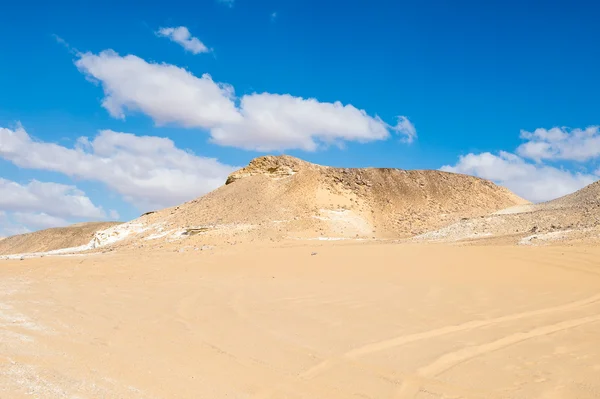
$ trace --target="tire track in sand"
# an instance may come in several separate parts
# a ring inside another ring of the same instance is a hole
[[[433,378],[444,372],[449,370],[458,365],[474,358],[480,356],[493,352],[527,340],[552,334],[558,332],[574,328],[591,323],[600,321],[600,315],[595,315],[561,322],[536,328],[527,332],[521,332],[509,335],[486,344],[468,347],[443,355],[428,365],[418,369],[416,373],[419,378]],[[412,379],[408,378],[401,386],[396,397],[399,399],[412,398],[416,396],[421,389],[421,385],[418,379]]]
[[[436,329],[423,332],[400,336],[384,340],[371,343],[351,350],[337,357],[330,357],[310,368],[302,372],[296,376],[296,380],[306,381],[316,377],[320,374],[340,364],[358,359],[364,356],[407,344],[423,340],[439,337],[451,333],[469,331],[479,328],[541,315],[549,314],[578,309],[595,303],[600,302],[600,294],[565,304],[551,307],[512,314],[484,320],[475,320],[456,325],[447,326]],[[253,398],[268,398],[273,396],[279,389],[278,388],[272,388],[258,392]],[[421,376],[414,376],[417,378],[412,378],[408,377],[406,381],[410,386],[417,385],[419,381],[423,381]]]
[[[299,375],[303,378],[312,378],[332,367],[337,363],[349,359],[356,359],[367,355],[410,343],[433,338],[456,332],[470,331],[471,330],[492,325],[536,316],[572,310],[596,303],[600,301],[600,294],[566,304],[543,309],[534,310],[502,316],[495,318],[480,320],[475,320],[456,325],[447,326],[437,329],[392,338],[372,343],[350,350],[338,358],[329,358],[305,371]]]

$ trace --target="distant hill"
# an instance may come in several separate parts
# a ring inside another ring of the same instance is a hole
[[[568,208],[593,209],[600,206],[600,181],[597,181],[571,194],[559,198],[545,203],[542,207],[549,208]]]
[[[0,240],[0,255],[5,255],[48,251],[79,246],[87,244],[91,241],[97,231],[105,229],[120,224],[116,222],[91,222],[89,223],[79,223],[66,227],[46,229],[30,233],[6,237]]]
[[[571,194],[544,203],[510,207],[481,218],[462,220],[457,223],[438,230],[426,233],[419,239],[444,240],[460,240],[474,238],[514,236],[514,241],[524,244],[550,242],[564,242],[582,239],[595,239],[600,238],[600,180],[587,186]]]

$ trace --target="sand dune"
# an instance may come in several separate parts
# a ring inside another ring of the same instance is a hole
[[[353,244],[292,242],[266,246],[238,245],[191,253],[144,251],[111,253],[65,258],[43,258],[4,262],[0,271],[0,397],[157,398],[419,398],[442,397],[489,398],[597,398],[600,391],[600,350],[596,339],[600,331],[600,249],[581,247],[456,247],[441,245]]]

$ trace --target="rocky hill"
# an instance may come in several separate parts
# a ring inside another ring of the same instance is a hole
[[[591,210],[600,207],[600,181],[597,181],[573,193],[548,202],[542,205],[546,208],[577,208]]]
[[[429,232],[417,237],[417,240],[450,241],[456,241],[468,239],[493,239],[501,237],[512,237],[507,243],[533,244],[569,242],[580,240],[597,240],[600,236],[600,182],[595,182],[574,193],[541,204],[521,205],[508,208],[483,217],[465,219],[439,230]]]
[[[231,174],[224,186],[204,196],[178,206],[151,213],[130,223],[138,227],[145,226],[145,237],[171,237],[175,234],[200,235],[207,237],[288,238],[338,239],[343,238],[398,238],[412,236],[453,223],[460,219],[481,216],[510,206],[529,204],[505,188],[476,177],[431,170],[409,170],[372,168],[356,169],[321,166],[288,156],[266,156],[255,159],[246,167]]]

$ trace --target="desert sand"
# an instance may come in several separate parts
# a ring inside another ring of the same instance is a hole
[[[600,398],[600,247],[464,246],[359,242],[285,241],[276,243],[223,245],[200,251],[130,250],[74,256],[1,261],[0,271],[0,398],[445,398]]]
[[[249,399],[306,398],[600,398],[600,245],[600,183],[595,183],[571,195],[542,204],[530,204],[508,190],[483,179],[436,171],[409,171],[394,169],[343,169],[317,165],[287,156],[255,158],[248,166],[230,175],[223,187],[179,206],[147,213],[129,223],[86,224],[10,237],[0,243],[0,398],[234,398]]]

